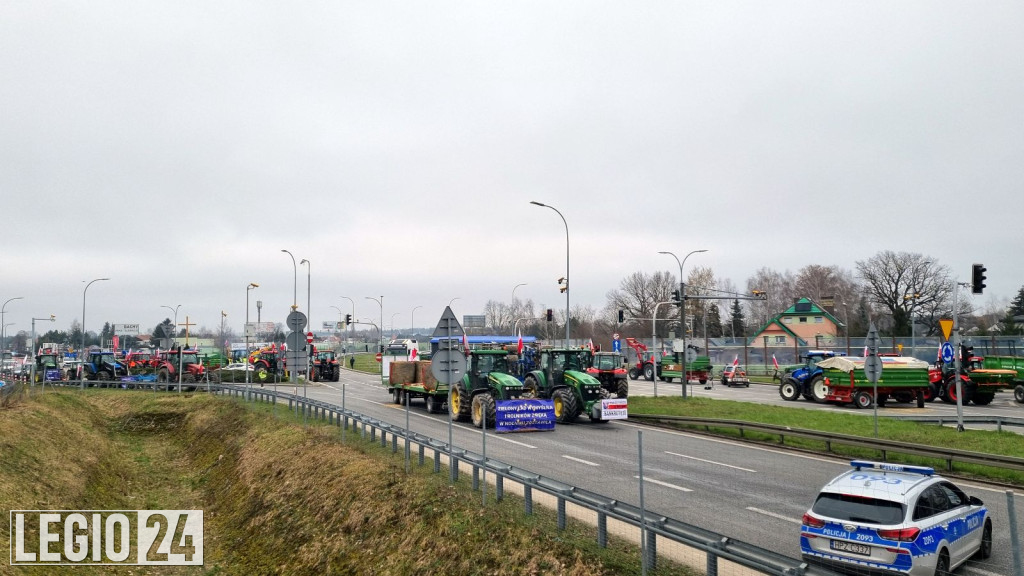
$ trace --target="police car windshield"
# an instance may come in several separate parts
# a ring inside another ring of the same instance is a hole
[[[892,501],[872,498],[831,493],[823,493],[818,496],[811,510],[819,515],[842,521],[887,525],[900,524],[905,516],[905,509],[901,503]]]

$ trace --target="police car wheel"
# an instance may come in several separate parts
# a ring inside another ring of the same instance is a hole
[[[992,526],[990,520],[986,520],[985,527],[984,525],[980,546],[975,556],[980,559],[987,559],[991,556],[992,548]]]
[[[949,557],[946,549],[942,549],[939,554],[936,565],[935,576],[951,576],[951,572],[949,568]]]

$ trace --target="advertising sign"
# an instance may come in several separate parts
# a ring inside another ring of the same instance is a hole
[[[555,424],[554,404],[553,400],[532,399],[518,399],[514,400],[502,400],[496,402],[496,432],[500,433],[507,432],[516,432],[554,430]]]
[[[118,336],[137,336],[139,333],[139,324],[114,324],[114,334]]]

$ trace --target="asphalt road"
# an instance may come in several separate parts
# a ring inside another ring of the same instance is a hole
[[[822,485],[848,467],[848,460],[798,453],[693,434],[655,429],[624,421],[596,424],[581,416],[577,425],[558,425],[555,431],[517,434],[486,434],[486,456],[635,505],[639,505],[638,447],[642,431],[646,509],[731,537],[799,558],[799,521]],[[308,385],[307,396],[341,406],[343,390],[346,408],[403,427],[406,422],[405,408],[391,403],[391,397],[380,384],[380,377],[344,370],[339,383]],[[989,505],[995,528],[993,557],[984,562],[972,560],[959,572],[984,576],[1013,576],[1005,489],[976,483],[956,482]],[[775,387],[755,384],[748,388],[726,388],[719,385],[708,391],[698,384],[690,386],[689,394],[819,410],[840,410],[870,417],[874,411],[781,400]],[[427,415],[422,401],[414,401],[409,411],[409,429],[447,442],[448,415]],[[965,412],[1024,417],[1024,406],[1013,403],[1011,395],[1002,392],[991,405],[983,407],[965,406]],[[880,413],[955,415],[956,406],[933,402],[920,409],[914,404],[888,404]],[[471,425],[456,423],[452,428],[455,445],[480,453],[483,449],[483,433]],[[654,395],[654,383],[631,380],[631,395]],[[680,385],[658,382],[658,395],[681,395]],[[1024,522],[1018,521],[1018,531],[1024,534]],[[1015,500],[1018,516],[1024,505]],[[282,391],[292,392],[291,386],[281,386]]]

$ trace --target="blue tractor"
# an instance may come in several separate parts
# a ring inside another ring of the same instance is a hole
[[[92,350],[86,357],[83,366],[85,378],[90,381],[97,382],[104,386],[111,385],[116,381],[127,374],[123,365],[117,361],[113,352]]]
[[[807,400],[821,403],[825,402],[827,387],[825,383],[822,369],[817,366],[819,362],[836,356],[836,352],[821,350],[810,350],[802,357],[804,364],[784,374],[779,389],[780,396],[785,400],[794,401],[801,397]]]

